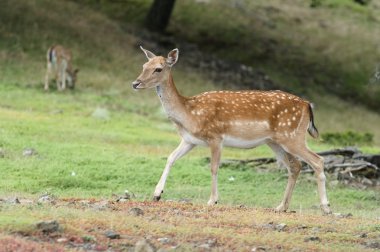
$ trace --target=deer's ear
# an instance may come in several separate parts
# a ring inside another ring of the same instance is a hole
[[[166,60],[167,64],[171,67],[178,61],[179,51],[177,48],[175,49],[174,49],[168,53],[168,56]]]
[[[146,56],[148,60],[154,57],[156,57],[156,55],[148,50],[144,49],[141,45],[140,48],[142,50]]]

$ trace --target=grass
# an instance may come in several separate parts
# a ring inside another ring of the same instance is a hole
[[[41,219],[58,219],[64,226],[64,231],[59,235],[80,237],[91,234],[90,227],[100,227],[94,234],[100,245],[108,243],[101,234],[104,230],[113,228],[136,239],[146,234],[156,237],[178,234],[174,243],[185,243],[191,249],[191,242],[204,242],[204,237],[216,237],[223,248],[237,249],[266,244],[273,249],[282,242],[285,249],[296,245],[303,249],[321,250],[330,248],[337,250],[362,248],[363,239],[355,239],[361,229],[374,236],[380,205],[379,193],[373,190],[359,190],[329,183],[327,189],[334,212],[352,213],[356,217],[351,220],[337,220],[332,217],[320,217],[315,181],[313,177],[301,173],[290,208],[298,213],[294,215],[278,215],[261,209],[274,207],[280,202],[286,183],[285,170],[262,171],[245,167],[220,169],[219,186],[222,206],[214,208],[204,207],[210,192],[210,171],[205,158],[210,154],[206,148],[197,148],[177,163],[170,174],[163,200],[191,199],[195,206],[167,202],[155,204],[148,202],[165,164],[165,159],[180,141],[172,124],[167,120],[153,91],[134,92],[129,85],[137,76],[145,59],[136,46],[138,38],[122,30],[118,23],[89,8],[70,1],[55,1],[33,0],[24,2],[4,1],[5,9],[0,7],[0,18],[5,25],[1,27],[0,52],[0,148],[5,151],[5,157],[0,159],[1,175],[0,196],[4,198],[13,196],[35,200],[45,192],[55,195],[61,207],[40,204],[0,205],[0,244],[15,244],[40,248],[38,244],[46,242],[49,238],[35,231],[32,224]],[[354,129],[374,132],[376,145],[363,148],[368,152],[379,153],[380,133],[377,126],[380,122],[379,115],[335,97],[316,94],[313,100],[319,105],[316,111],[316,119],[321,131]],[[42,82],[45,71],[45,49],[58,41],[72,47],[75,59],[74,65],[81,68],[77,89],[72,92],[43,91]],[[181,92],[188,95],[219,88],[216,84],[179,63],[174,72],[174,78]],[[90,206],[81,208],[77,198],[88,200],[110,199],[113,194],[121,194],[127,189],[137,195],[136,201],[114,206],[116,210],[96,211]],[[295,227],[304,223],[314,228],[317,219],[324,231],[335,223],[340,225],[337,232],[323,234],[322,240],[334,241],[330,245],[303,243],[304,235],[311,235],[311,230],[299,233]],[[267,146],[251,150],[224,149],[223,158],[247,158],[273,156]],[[262,228],[253,225],[263,225],[271,220],[290,223],[291,229],[287,233],[265,231],[262,236],[254,235],[263,232]],[[125,218],[125,212],[132,206],[142,207],[147,213],[143,219],[130,216]],[[319,141],[308,139],[312,149],[317,151],[335,147]],[[109,120],[95,118],[92,113],[98,108],[108,109]],[[62,8],[73,17],[63,26],[60,17]],[[33,156],[22,156],[24,148],[34,148],[38,154]],[[35,237],[40,243],[34,243],[17,234]],[[237,205],[249,206],[249,210],[236,210]],[[58,248],[68,248],[56,242],[49,245]],[[175,209],[180,209],[180,215],[170,214]],[[73,197],[74,207],[66,205]],[[360,121],[352,117],[353,111],[359,116]],[[346,225],[352,225],[340,235]]]
[[[180,251],[203,251],[200,246],[208,243],[213,251],[228,250],[250,251],[254,248],[263,247],[268,250],[285,250],[298,249],[304,251],[373,251],[365,245],[376,239],[379,223],[369,219],[351,217],[351,218],[324,217],[297,213],[278,214],[268,210],[243,207],[230,207],[222,206],[210,208],[203,205],[171,202],[159,203],[140,202],[114,203],[106,201],[65,199],[57,201],[53,212],[50,205],[23,205],[16,207],[5,206],[2,210],[2,215],[7,216],[4,220],[17,216],[32,216],[16,223],[1,222],[0,230],[14,230],[22,235],[16,236],[0,236],[0,244],[19,244],[29,248],[37,245],[52,246],[51,250],[64,249],[78,249],[84,246],[97,246],[100,251],[108,249],[117,251],[133,247],[136,242],[144,236],[158,248],[171,249],[175,248]],[[51,218],[57,220],[60,224],[61,230],[51,234],[44,234],[35,228],[34,223]],[[121,239],[109,240],[104,236],[104,232],[111,229],[121,235]],[[136,207],[142,209],[145,213],[141,216],[133,216],[129,210]],[[285,228],[280,231],[276,230],[275,226],[281,223],[286,224]],[[318,237],[318,241],[306,241],[310,237]],[[34,237],[25,245],[26,237]],[[61,242],[51,242],[62,238],[67,240]],[[104,206],[101,211],[95,209],[99,205]],[[166,238],[167,242],[161,243],[159,238]]]

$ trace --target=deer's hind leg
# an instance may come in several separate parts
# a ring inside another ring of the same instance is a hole
[[[324,171],[324,159],[320,156],[310,150],[309,149],[304,141],[298,141],[285,145],[281,145],[286,151],[299,158],[311,166],[315,173],[317,179],[318,191],[320,199],[320,207],[324,214],[331,214],[331,211],[329,207],[329,203],[327,198],[326,187],[326,177]]]
[[[46,92],[49,88],[49,75],[51,74],[52,70],[52,66],[51,62],[48,62],[47,65],[47,70],[45,76],[45,80],[44,89]]]
[[[287,168],[288,172],[288,180],[283,199],[279,206],[274,209],[279,212],[283,212],[287,210],[289,206],[293,191],[302,166],[300,161],[298,160],[292,155],[288,153],[279,145],[274,143],[271,143],[267,145],[275,152],[277,160],[280,166],[284,166]]]

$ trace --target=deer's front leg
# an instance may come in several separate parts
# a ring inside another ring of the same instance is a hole
[[[47,69],[45,77],[45,82],[44,89],[46,92],[49,88],[49,75],[51,71],[51,64],[50,61],[47,65]]]
[[[67,75],[66,71],[63,71],[62,76],[61,90],[65,90],[66,88],[66,73]]]
[[[220,142],[219,141],[210,144],[211,154],[211,165],[210,163],[211,168],[212,182],[211,195],[209,201],[208,200],[208,205],[213,205],[217,204],[218,200],[217,176],[217,175],[220,162],[221,154],[222,147]]]
[[[186,142],[182,139],[181,143],[179,145],[170,155],[167,160],[166,166],[158,183],[155,190],[153,200],[155,201],[159,201],[163,192],[167,177],[168,177],[171,168],[176,160],[177,160],[186,154],[192,149],[193,149],[195,145]]]
[[[58,71],[56,80],[57,90],[59,90],[60,92],[61,88],[61,83],[60,85],[62,76],[60,72],[59,73]]]

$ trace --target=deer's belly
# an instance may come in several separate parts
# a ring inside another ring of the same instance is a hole
[[[243,139],[227,135],[225,135],[223,139],[223,146],[229,147],[242,148],[246,149],[251,148],[253,148],[266,143],[268,139],[268,138],[248,139]]]
[[[207,144],[206,142],[201,139],[200,139],[196,137],[190,133],[186,131],[182,130],[184,131],[181,131],[181,135],[184,140],[188,143],[194,144],[195,145],[199,145],[206,146]]]

